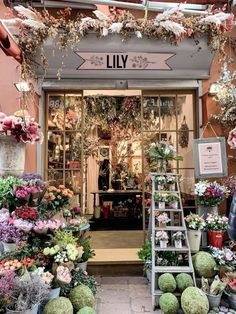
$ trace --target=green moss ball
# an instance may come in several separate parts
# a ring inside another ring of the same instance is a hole
[[[177,287],[180,292],[183,292],[186,288],[194,286],[193,280],[191,275],[190,275],[186,273],[181,273],[177,275],[176,278]]]
[[[158,285],[161,291],[166,292],[174,292],[176,289],[176,283],[175,279],[173,275],[169,273],[165,273],[160,276],[158,280]]]
[[[80,285],[72,289],[68,296],[75,310],[78,311],[83,308],[87,306],[89,307],[93,307],[95,303],[95,299],[93,293],[89,287],[85,285]]]
[[[59,297],[57,298],[51,299],[46,305],[43,311],[43,314],[73,314],[73,308],[72,304],[68,298],[63,297]]]
[[[165,293],[160,297],[159,302],[159,304],[160,308],[164,314],[177,314],[177,313],[179,309],[179,303],[177,298],[174,294],[170,293]]]
[[[198,288],[194,287],[189,287],[184,290],[184,291],[181,296],[181,307],[185,314],[207,314],[209,311],[209,304],[208,299],[204,292]]]
[[[87,307],[84,307],[77,312],[77,314],[96,314],[95,310],[91,307],[85,306]]]
[[[211,254],[208,253],[203,251],[201,251],[199,252],[193,256],[193,265],[197,276],[207,278],[211,278],[215,275],[215,271],[216,263],[214,259]]]

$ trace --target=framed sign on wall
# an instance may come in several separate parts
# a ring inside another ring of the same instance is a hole
[[[226,152],[226,145],[225,138],[221,137],[214,138],[202,138],[194,140],[193,145],[193,151],[195,171],[195,177],[198,178],[223,177],[228,175],[227,157]]]

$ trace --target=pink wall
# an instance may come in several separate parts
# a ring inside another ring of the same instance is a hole
[[[19,63],[11,57],[7,57],[0,48],[0,111],[4,112],[7,114],[11,114],[20,109],[20,94],[15,88],[14,84],[20,80],[20,67]],[[31,145],[27,144],[26,155],[26,160],[25,171],[30,172],[36,172],[37,149],[37,145]],[[31,105],[29,107],[29,111],[32,116],[37,117],[37,105],[36,107],[33,100]],[[0,0],[0,18],[5,18],[5,14],[7,13],[6,7],[4,6],[3,1]]]

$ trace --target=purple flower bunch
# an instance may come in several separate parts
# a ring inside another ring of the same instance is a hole
[[[28,186],[18,186],[15,191],[15,196],[18,198],[26,198],[31,195],[30,194],[34,192],[38,192],[42,190],[41,189],[40,186],[36,185],[30,185]]]
[[[40,174],[32,173],[26,173],[22,175],[21,178],[22,179],[25,181],[29,181],[36,180],[34,181],[38,180],[42,180],[42,176]]]
[[[22,240],[24,239],[24,233],[12,224],[10,224],[6,222],[2,223],[0,223],[0,240],[5,243],[17,243]]]

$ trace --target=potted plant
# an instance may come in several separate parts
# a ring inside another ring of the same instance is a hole
[[[202,277],[202,290],[207,296],[209,303],[210,309],[217,308],[219,307],[221,300],[222,295],[225,288],[227,284],[223,281],[217,276],[216,275],[211,285],[209,287],[208,279],[206,279]]]
[[[25,156],[25,143],[29,143],[31,144],[38,143],[42,143],[43,137],[42,133],[38,124],[34,119],[27,115],[25,117],[22,111],[22,116],[12,115],[8,116],[0,111],[0,149],[1,153],[0,158],[0,176],[8,174],[13,175],[20,175],[24,172]]]
[[[227,285],[228,291],[225,292],[228,294],[229,298],[228,297],[230,308],[236,310],[236,272],[229,272],[231,273],[227,273],[225,278],[223,279],[224,281]]]
[[[138,256],[144,263],[144,271],[146,271],[147,278],[150,283],[151,281],[151,271],[152,255],[151,246],[151,242],[150,240],[146,240],[142,247],[138,252]]]
[[[160,245],[160,248],[164,249],[167,248],[167,244],[169,239],[168,233],[164,231],[157,231],[156,234],[156,239],[157,243],[161,244]]]
[[[174,240],[175,248],[182,248],[182,241],[185,240],[185,234],[184,236],[183,232],[179,231],[177,232],[172,235],[172,239]]]
[[[200,248],[201,238],[201,231],[204,227],[205,226],[205,222],[203,218],[196,214],[190,213],[189,215],[185,217],[185,221],[187,226],[187,234],[190,247],[191,251],[194,252],[198,252]]]
[[[177,176],[169,175],[167,175],[166,180],[166,181],[168,185],[169,190],[172,191],[176,191]]]
[[[178,207],[179,196],[176,194],[172,194],[172,193],[168,195],[168,200],[170,208],[177,209]]]
[[[221,203],[224,198],[228,196],[228,192],[227,188],[223,186],[216,182],[202,181],[201,181],[196,184],[195,183],[195,188],[194,193],[196,197],[196,202],[198,206],[198,213],[201,217],[202,214],[205,220],[208,213],[216,215],[218,214],[218,209],[217,205]]]
[[[81,237],[78,241],[79,246],[83,248],[83,253],[80,259],[77,263],[77,267],[85,271],[87,270],[87,264],[89,259],[94,257],[95,255],[95,254],[94,250],[91,249],[90,238],[91,237]]]
[[[45,267],[38,267],[34,272],[34,274],[38,275],[42,281],[46,284],[50,286],[49,295],[48,294],[48,299],[51,299],[59,297],[60,293],[60,287],[58,287],[58,286],[55,279],[57,278],[49,271],[45,271]]]
[[[227,230],[228,218],[225,216],[223,216],[208,214],[206,220],[206,227],[208,231],[209,243],[211,246],[216,247],[220,249],[222,248],[223,236],[225,232],[226,228]]]
[[[12,287],[9,292],[9,297],[10,301],[5,313],[20,314],[37,314],[38,310],[38,305],[46,299],[48,298],[50,286],[42,281],[39,276],[34,274],[30,274],[26,272],[22,277],[15,277]]]
[[[159,141],[161,142],[151,143],[149,147],[149,155],[151,163],[153,163],[153,162],[157,164],[157,172],[162,173],[166,173],[167,171],[167,167],[168,161],[175,160],[180,160],[184,159],[180,156],[176,154],[176,148],[171,144],[166,141]]]
[[[233,272],[236,267],[236,252],[231,250],[230,248],[225,247],[221,249],[215,247],[211,247],[211,253],[217,264],[217,269],[219,272],[221,278],[223,278],[227,272]]]
[[[163,193],[155,193],[154,196],[154,200],[157,204],[158,202],[158,208],[161,209],[165,209],[165,203],[167,200],[168,195]]]
[[[24,235],[22,231],[15,227],[14,224],[6,223],[8,222],[2,222],[4,223],[0,223],[0,240],[1,240],[4,247],[4,251],[5,253],[13,251],[15,251],[19,242],[24,239]]]
[[[166,227],[166,224],[170,222],[172,220],[167,216],[169,215],[165,212],[162,213],[157,216],[157,219],[159,223],[159,227]]]
[[[160,175],[156,177],[157,188],[160,192],[161,191],[165,190],[166,177],[161,175]]]

